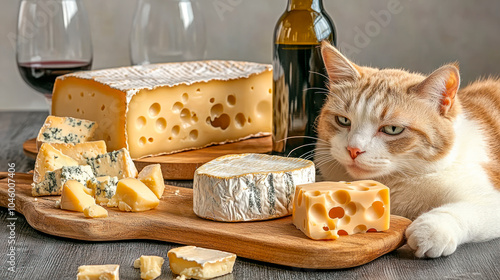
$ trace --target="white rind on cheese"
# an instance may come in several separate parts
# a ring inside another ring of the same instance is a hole
[[[272,219],[292,214],[293,200],[296,185],[315,182],[315,168],[313,162],[303,159],[272,156],[261,154],[241,154],[220,157],[203,165],[195,171],[193,186],[193,209],[196,215],[203,218],[219,221],[234,222]]]
[[[59,77],[54,86],[52,111],[54,115],[79,117],[94,120],[99,124],[95,138],[105,140],[109,151],[127,147],[133,159],[154,155],[167,154],[186,150],[202,148],[211,145],[232,142],[256,136],[270,135],[271,130],[272,108],[272,71],[270,65],[246,62],[226,61],[190,62],[157,64],[73,73]]]

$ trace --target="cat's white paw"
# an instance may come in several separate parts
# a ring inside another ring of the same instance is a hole
[[[423,257],[435,258],[452,254],[456,250],[458,243],[458,237],[457,230],[459,230],[456,223],[450,215],[444,215],[441,213],[426,213],[417,218],[408,228],[406,231],[407,244],[415,251],[415,256],[420,258]]]

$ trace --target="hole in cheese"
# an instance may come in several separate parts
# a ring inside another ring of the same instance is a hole
[[[384,204],[380,201],[376,201],[372,203],[372,204],[366,211],[366,215],[367,219],[374,220],[380,219],[383,215],[385,211]]]
[[[351,199],[349,194],[347,191],[343,190],[339,190],[334,193],[332,198],[338,203],[341,204],[345,204],[349,202],[350,202]]]
[[[355,234],[358,233],[364,233],[368,230],[367,229],[366,225],[361,224],[361,225],[356,226],[353,231]]]
[[[72,95],[70,94],[68,94],[68,99],[71,100],[72,100]]]
[[[311,207],[310,212],[311,216],[311,220],[312,222],[317,221],[324,221],[325,216],[327,215],[327,211],[324,205],[320,203],[316,203]]]
[[[147,139],[146,141],[146,136],[145,138],[144,136],[140,138],[139,141],[139,145],[143,146],[144,144],[145,146]]]
[[[251,90],[254,90],[254,87],[252,85]]]
[[[146,125],[147,121],[145,117],[144,116],[140,116],[137,120],[136,122],[136,126],[139,130],[140,129]]]
[[[234,106],[236,102],[236,97],[234,95],[230,95],[227,97],[227,101],[228,105],[233,106]]]
[[[244,115],[245,114],[239,113],[235,116],[235,123],[238,128],[242,128],[245,125],[246,119]]]
[[[252,121],[250,117],[248,119],[248,123],[251,123]]]
[[[95,93],[93,93],[92,92],[91,97],[95,97]]]
[[[338,221],[338,226],[343,226],[348,225],[351,221],[351,217],[347,215],[346,215]]]
[[[148,142],[152,143],[153,141],[154,143],[154,139],[155,138],[152,137],[148,138]]]
[[[214,97],[213,99],[212,97],[209,101],[211,102],[209,103],[214,103],[215,101]]]
[[[210,111],[211,117],[213,120],[216,117],[221,116],[221,115],[223,112],[223,105],[219,103],[214,105],[213,105]]]
[[[229,115],[225,114],[223,114],[219,116],[221,117],[217,117],[212,121],[210,121],[211,125],[216,128],[220,128],[223,130],[227,129],[228,126],[229,128],[230,123],[230,119]]]
[[[271,95],[272,93],[272,89],[270,87],[269,92]]]
[[[381,201],[386,205],[390,204],[389,203],[389,190],[385,189],[383,190],[382,190],[377,193],[376,200]]]
[[[156,128],[159,132],[163,132],[166,129],[167,123],[166,119],[161,117],[162,118],[157,119],[156,122]]]
[[[81,97],[84,97],[84,93],[82,91],[80,94]]]
[[[339,235],[348,235],[348,233],[344,230],[340,230],[336,233]]]
[[[297,197],[298,206],[301,206],[303,198],[302,192],[299,192],[298,196]]]
[[[194,123],[198,122],[198,118],[196,114],[197,113],[192,112],[192,122]]]
[[[180,114],[181,122],[183,123],[187,123],[191,121],[191,113],[189,109],[185,108],[180,112]]]
[[[191,132],[190,130],[189,136],[190,140],[194,141],[198,139],[198,130],[192,130]]]
[[[149,114],[151,117],[155,117],[160,113],[161,109],[161,105],[159,103],[155,103],[151,105],[149,109]]]
[[[331,209],[330,210],[328,214],[331,219],[339,219],[343,217],[344,217],[345,213],[344,209],[341,207],[335,207]]]
[[[257,116],[259,116],[259,117],[268,115],[268,112],[272,111],[272,107],[270,102],[266,101],[262,101],[258,103],[256,109]]]
[[[356,214],[357,210],[357,207],[355,203],[353,202],[351,202],[347,204],[345,208],[346,214],[351,216]]]
[[[181,102],[178,102],[174,103],[172,107],[172,111],[175,113],[179,113],[182,108],[183,108],[183,104]]]
[[[180,127],[177,125],[172,128],[172,132],[171,132],[174,137],[178,136],[180,131]]]
[[[378,231],[374,228],[371,228],[366,231],[368,232],[376,232]]]
[[[329,231],[330,230],[328,226],[324,226],[323,229],[325,231]]]
[[[101,111],[104,111],[106,107],[104,104],[101,106]]]
[[[366,191],[370,190],[370,188],[362,186],[357,186],[353,185],[350,187],[354,190],[359,191]]]
[[[181,99],[183,103],[187,103],[189,99],[189,97],[188,93],[183,93],[181,97]]]

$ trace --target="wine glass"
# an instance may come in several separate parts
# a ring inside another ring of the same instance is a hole
[[[130,38],[131,61],[132,65],[165,62],[170,62],[200,60],[204,59],[206,54],[206,47],[205,26],[202,14],[196,1],[184,0],[139,0],[134,17]]]
[[[19,71],[24,81],[31,87],[44,95],[50,110],[53,86],[57,76],[81,70],[87,70],[91,68],[92,60],[92,46],[88,20],[83,4],[81,0],[21,0],[19,8],[17,32],[16,58]]]

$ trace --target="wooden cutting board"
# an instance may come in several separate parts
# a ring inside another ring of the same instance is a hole
[[[220,156],[231,154],[254,153],[269,153],[272,149],[272,136],[266,136],[264,137],[254,138],[222,145],[216,145],[201,149],[172,154],[145,158],[134,160],[135,165],[139,171],[145,166],[150,164],[157,163],[161,163],[162,172],[164,179],[171,180],[189,180],[193,179],[194,173],[199,166]],[[29,139],[23,143],[23,151],[30,158],[35,159],[37,155],[38,151],[36,147],[36,139]]]
[[[31,197],[32,174],[16,173],[13,179],[15,183],[15,201],[16,211],[24,215],[31,226],[42,232],[62,237],[91,241],[101,241],[139,239],[149,239],[198,246],[232,252],[241,257],[287,266],[315,269],[340,269],[362,265],[398,248],[405,243],[404,231],[411,222],[405,218],[391,215],[391,225],[388,231],[345,236],[333,241],[315,241],[308,238],[292,224],[291,217],[259,222],[225,223],[206,220],[196,216],[192,210],[192,189],[167,186],[159,206],[154,210],[135,213],[118,211],[109,209],[109,217],[101,219],[93,219],[85,218],[82,213],[68,211],[55,208],[55,201],[60,197]],[[8,174],[0,171],[0,206],[8,208]]]

